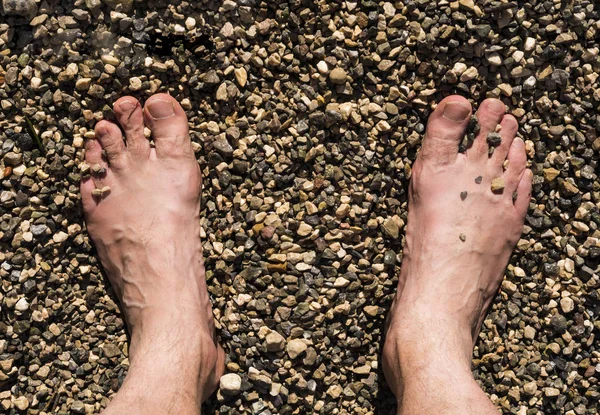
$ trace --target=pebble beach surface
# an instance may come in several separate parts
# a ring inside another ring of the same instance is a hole
[[[384,319],[396,289],[407,206],[406,189],[428,116],[442,98],[454,92],[469,98],[475,106],[486,97],[500,97],[520,123],[534,180],[531,210],[496,302],[484,323],[473,361],[475,377],[504,414],[595,414],[599,413],[600,340],[595,337],[600,327],[600,211],[599,151],[600,147],[600,7],[589,0],[474,1],[210,0],[197,1],[79,0],[2,0],[0,19],[0,414],[88,414],[100,412],[118,389],[128,370],[126,327],[85,230],[78,187],[82,172],[83,143],[100,119],[112,119],[111,105],[123,94],[144,99],[156,92],[169,92],[181,102],[190,120],[194,145],[204,178],[202,222],[208,284],[221,341],[229,359],[219,392],[206,404],[205,414],[269,415],[274,414],[394,414],[394,400],[384,383],[380,362]]]

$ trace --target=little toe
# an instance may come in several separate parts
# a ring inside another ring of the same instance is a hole
[[[483,101],[480,106],[477,112],[477,118],[480,129],[479,135],[475,139],[473,144],[467,152],[467,155],[476,158],[482,158],[483,155],[488,155],[488,134],[496,132],[497,125],[502,121],[506,111],[506,108],[502,100],[490,98]]]
[[[504,173],[504,177],[506,185],[506,190],[508,194],[512,194],[517,188],[521,179],[521,177],[526,168],[527,160],[524,143],[523,140],[517,137],[513,141],[511,145],[506,159],[508,164]]]
[[[189,134],[188,121],[185,112],[179,103],[169,95],[165,94],[156,94],[148,99],[144,107],[144,116],[146,121],[146,125],[150,128],[155,144],[157,158],[167,157],[180,156],[194,157]]]
[[[501,167],[506,159],[512,143],[516,136],[518,129],[518,123],[514,116],[510,115],[505,115],[500,124],[501,129],[493,139],[499,138],[500,140],[499,144],[494,146],[495,143],[488,143],[488,146],[492,145],[493,152],[490,158],[491,161],[494,166]]]
[[[113,123],[103,120],[96,124],[95,131],[96,138],[105,152],[110,167],[117,168],[122,166],[125,154],[125,144],[123,140],[122,134],[118,126]]]
[[[144,122],[142,106],[137,99],[129,96],[119,99],[114,105],[114,113],[125,134],[125,136],[128,152],[133,155],[138,155],[148,157],[150,150],[150,146],[148,141],[144,135]]]
[[[514,200],[514,206],[520,216],[525,217],[528,209],[531,198],[532,185],[532,181],[533,175],[531,169],[526,169],[522,175],[519,182]]]
[[[90,212],[97,204],[95,199],[93,195],[93,191],[97,188],[95,184],[91,177],[86,177],[88,178],[82,179],[80,186],[80,190],[84,212]]]
[[[456,159],[459,149],[459,145],[463,138],[470,119],[472,109],[468,100],[461,96],[453,95],[442,100],[430,117],[428,123],[425,137],[420,154],[420,157],[427,162],[433,162],[441,165],[451,163]]]

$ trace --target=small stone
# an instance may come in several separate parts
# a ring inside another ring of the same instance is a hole
[[[223,101],[227,101],[229,98],[227,90],[227,85],[226,83],[222,83],[217,90],[216,95],[216,99],[219,100]]]
[[[223,375],[220,379],[220,388],[221,392],[227,395],[236,395],[241,392],[242,378],[238,374],[232,373]]]
[[[68,238],[68,234],[62,231],[55,233],[52,238],[55,243],[60,243],[65,242]]]
[[[341,68],[337,67],[331,71],[330,75],[329,75],[332,82],[339,85],[345,84],[347,76],[347,74],[345,70]]]
[[[491,187],[492,192],[496,193],[500,193],[504,190],[505,186],[505,183],[503,178],[501,177],[497,177],[492,180]]]
[[[382,227],[384,232],[389,238],[396,239],[399,237],[399,233],[400,229],[398,225],[394,219],[392,218],[388,218],[384,220]]]
[[[565,297],[560,300],[560,304],[561,308],[564,313],[569,313],[573,311],[575,306],[573,300],[569,297]]]
[[[299,339],[293,339],[288,343],[287,348],[287,352],[290,357],[290,358],[294,359],[306,351],[307,347],[307,346],[304,341],[303,341]]]
[[[365,313],[370,316],[372,317],[376,317],[379,313],[379,307],[377,306],[365,306],[364,309]]]
[[[464,191],[460,193],[460,197],[463,202],[467,197],[468,196],[468,192],[466,191]]]
[[[317,63],[317,68],[321,74],[326,74],[330,71],[329,70],[327,63],[325,61],[321,61]]]
[[[580,192],[579,191],[578,187],[576,186],[568,180],[564,180],[560,181],[560,188],[561,194],[567,197],[571,197],[576,195]]]
[[[17,15],[26,17],[31,18],[35,16],[37,12],[38,8],[35,0],[3,0],[3,6],[4,12],[8,15]]]
[[[121,355],[121,351],[117,345],[112,343],[107,343],[102,346],[102,350],[104,351],[104,355],[109,358],[112,358]]]
[[[461,82],[467,82],[477,78],[477,77],[479,73],[477,68],[473,66],[471,66],[462,74],[460,78]]]
[[[20,298],[15,305],[15,310],[22,312],[27,311],[29,308],[29,304],[26,298]]]
[[[138,91],[142,89],[143,85],[142,80],[138,77],[131,77],[129,80],[129,86],[130,90],[134,91]]]
[[[555,180],[559,175],[560,171],[554,168],[546,168],[544,169],[543,170],[543,175],[546,182],[551,182]]]
[[[22,411],[24,411],[29,407],[30,403],[28,399],[24,396],[20,396],[14,400],[14,406],[18,409]]]
[[[91,170],[94,175],[100,176],[106,174],[107,169],[99,164],[95,164],[91,166]]]
[[[236,81],[240,87],[244,87],[246,85],[247,81],[247,72],[245,68],[241,67],[242,68],[237,68],[234,70],[234,74],[236,79]]]
[[[220,139],[213,142],[213,148],[223,156],[226,157],[231,157],[233,154],[234,150],[227,140],[223,139]]]
[[[84,414],[85,412],[85,406],[83,402],[78,400],[75,400],[71,405],[71,411],[78,414]]]
[[[266,344],[268,352],[278,352],[284,350],[285,346],[285,338],[277,332],[273,331],[266,335]]]
[[[495,132],[492,132],[487,134],[487,138],[486,138],[488,146],[496,147],[500,145],[502,141],[502,137],[499,133]]]
[[[478,176],[475,180],[476,185],[477,184],[481,184],[483,179],[483,177],[482,176]]]
[[[531,396],[533,396],[537,390],[537,384],[534,380],[523,385],[523,389],[525,393]]]

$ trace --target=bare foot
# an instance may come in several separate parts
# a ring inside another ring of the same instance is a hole
[[[190,390],[180,390],[179,395],[199,403],[213,392],[223,371],[224,355],[215,338],[212,310],[206,287],[199,224],[201,173],[191,146],[186,115],[177,101],[165,94],[157,94],[148,99],[143,109],[134,97],[125,97],[116,102],[114,111],[125,136],[116,124],[106,121],[99,122],[95,129],[97,139],[86,142],[86,161],[92,168],[92,177],[82,182],[81,190],[87,226],[109,279],[120,300],[131,335],[130,357],[131,369],[122,389],[126,390],[132,373],[138,372],[147,379],[143,385],[147,394],[159,393],[164,396],[170,387],[180,387],[177,379],[170,379],[171,368],[179,372],[172,378],[192,378]],[[145,126],[151,129],[156,148],[152,148],[143,133]],[[152,374],[153,370],[162,380],[152,383]],[[156,403],[153,412],[160,412],[161,403]]]
[[[469,373],[472,349],[485,315],[499,287],[512,251],[520,236],[530,199],[532,173],[526,167],[526,156],[523,140],[515,137],[519,125],[513,116],[505,114],[505,105],[497,99],[488,99],[481,104],[478,114],[480,133],[466,153],[458,153],[459,146],[470,120],[471,106],[464,97],[452,96],[442,101],[429,119],[425,141],[412,172],[406,241],[398,290],[390,315],[388,336],[384,349],[384,368],[388,381],[397,396],[402,394],[410,367],[425,369],[429,362],[440,360],[443,366]],[[502,138],[492,155],[488,155],[488,134],[497,131]]]

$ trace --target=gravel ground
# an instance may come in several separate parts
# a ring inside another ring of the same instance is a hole
[[[600,183],[598,176],[600,9],[592,0],[504,1],[314,1],[204,0],[199,2],[118,0],[4,0],[0,18],[0,172],[2,179],[0,193],[0,413],[95,413],[105,406],[124,378],[128,367],[126,330],[85,230],[78,195],[83,142],[99,119],[111,117],[111,103],[126,93],[143,99],[160,90],[179,98],[188,114],[205,180],[202,224],[209,285],[222,342],[230,360],[223,390],[208,404],[206,414],[392,414],[394,405],[379,368],[383,321],[395,289],[406,217],[406,188],[427,117],[444,95],[459,92],[476,104],[486,97],[500,97],[519,120],[534,176],[533,198],[523,237],[510,264],[496,304],[486,320],[474,357],[475,375],[495,403],[510,414],[598,414],[600,351],[594,334],[599,327]]]

